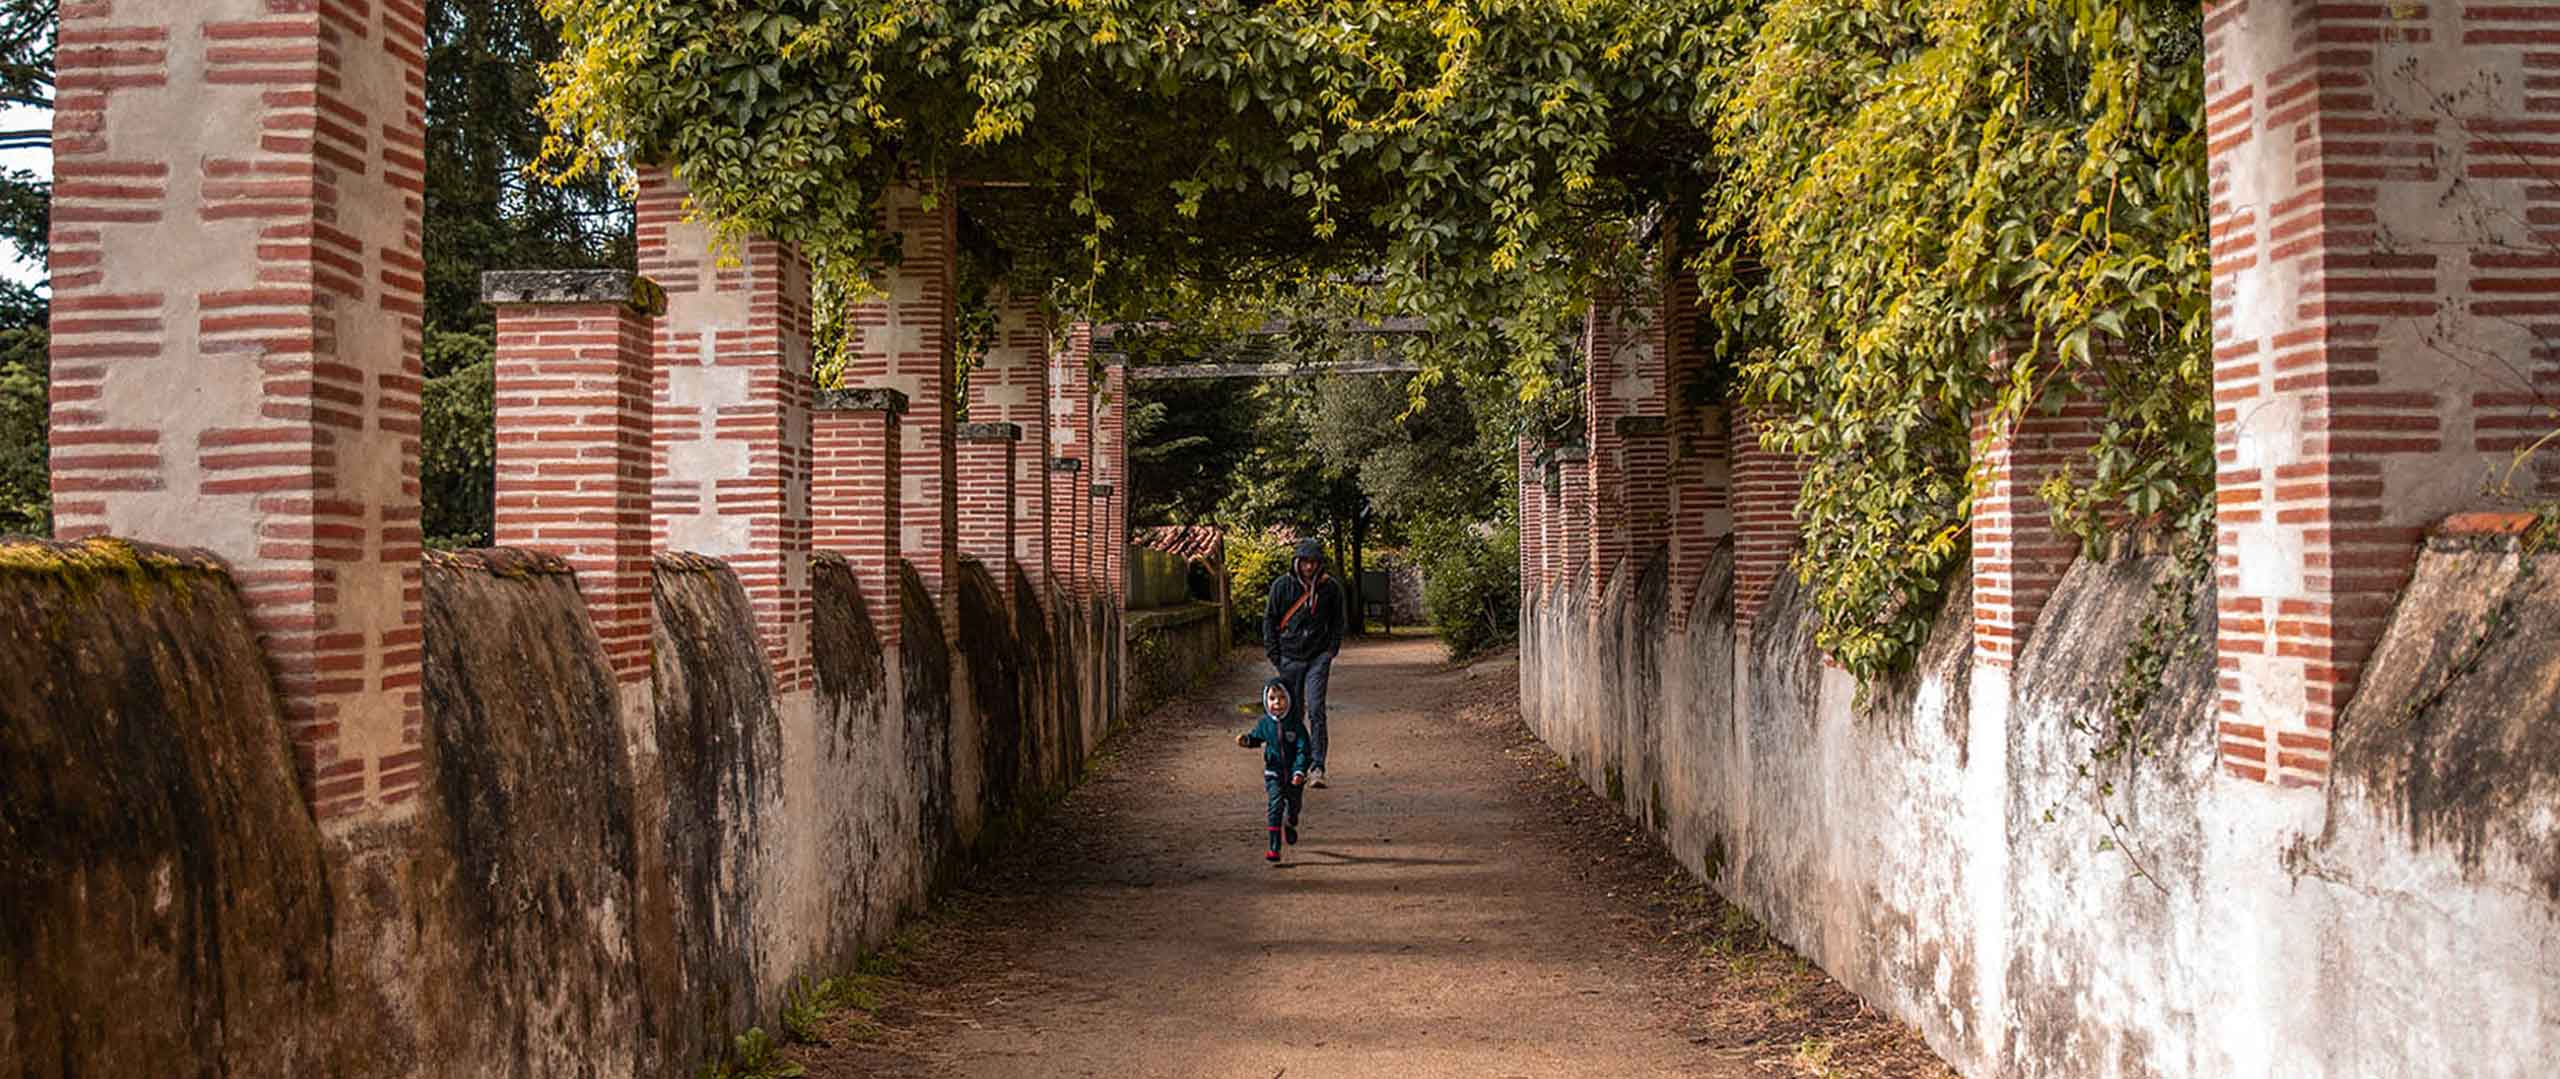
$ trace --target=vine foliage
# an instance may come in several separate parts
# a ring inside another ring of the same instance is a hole
[[[2085,469],[2054,479],[2042,492],[2056,514],[2092,544],[2125,516],[2181,521],[2211,512],[2210,320],[2199,10],[2194,5],[2111,0],[1775,0],[1714,75],[1707,108],[1724,172],[1710,211],[1714,238],[1697,265],[1749,406],[1765,414],[1764,445],[1801,455],[1809,469],[1798,513],[1806,541],[1797,562],[1819,612],[1818,643],[1850,670],[1868,678],[1910,662],[1951,570],[1965,558],[1967,510],[1980,481],[1976,440],[2084,393],[2105,403],[2105,430]]]
[[[1760,413],[1766,444],[1804,459],[1799,570],[1812,589],[1821,647],[1868,678],[1908,664],[1965,546],[1979,435],[2083,393],[2105,403],[2100,449],[2044,491],[2056,514],[2093,541],[2130,517],[2179,525],[2211,510],[2210,326],[2200,9],[2170,0],[543,0],[568,48],[550,72],[551,168],[568,177],[645,161],[672,169],[722,235],[757,233],[799,245],[841,282],[894,255],[871,210],[887,185],[922,176],[960,182],[972,241],[1000,251],[1006,288],[1037,289],[1082,317],[1243,324],[1250,313],[1357,305],[1426,322],[1418,395],[1455,376],[1474,401],[1512,401],[1511,422],[1555,423],[1578,376],[1555,360],[1581,309],[1648,237],[1674,235],[1701,284],[1712,387]]]

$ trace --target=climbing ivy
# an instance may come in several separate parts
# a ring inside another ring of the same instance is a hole
[[[1371,271],[1388,301],[1459,336],[1526,343],[1534,373],[1555,320],[1502,317],[1543,305],[1523,300],[1574,294],[1586,236],[1699,173],[1707,139],[1692,122],[1706,40],[1731,5],[1693,0],[1579,0],[1571,3],[1333,0],[1253,4],[1159,0],[964,3],[953,0],[545,0],[569,48],[553,71],[551,163],[565,176],[637,159],[664,164],[690,185],[702,215],[729,236],[756,232],[799,244],[836,273],[884,256],[871,209],[883,187],[906,172],[1004,184],[968,189],[971,212],[1025,283],[1060,287],[1098,316],[1154,314],[1170,288],[1218,290]]]
[[[1671,236],[1700,275],[1717,362],[1706,377],[1763,413],[1766,444],[1806,458],[1801,555],[1824,649],[1869,677],[1908,662],[1964,545],[1978,420],[1997,428],[2079,391],[2103,400],[2109,418],[2099,451],[2045,492],[2056,512],[2092,539],[2126,516],[2186,519],[2210,510],[2210,374],[2200,9],[2166,0],[544,0],[567,48],[550,73],[551,167],[569,177],[646,160],[672,169],[722,236],[759,233],[801,245],[835,281],[891,256],[871,209],[888,183],[916,175],[966,182],[967,242],[1000,251],[1008,286],[1041,289],[1090,319],[1222,317],[1299,302],[1423,317],[1432,333],[1418,395],[1447,377],[1524,402],[1516,420],[1554,424],[1577,374],[1554,361],[1593,288]]]
[[[2199,9],[2155,0],[1772,0],[1709,75],[1703,121],[1714,126],[1721,175],[1698,268],[1748,404],[1764,415],[1763,444],[1803,456],[1809,469],[1798,513],[1806,539],[1797,562],[1819,615],[1818,644],[1863,677],[1903,666],[1914,655],[1945,580],[1966,554],[1966,517],[1979,481],[1975,437],[2084,392],[2106,404],[2104,439],[2085,464],[2043,490],[2058,516],[2093,541],[2121,516],[2183,518],[2211,512],[2210,322]]]

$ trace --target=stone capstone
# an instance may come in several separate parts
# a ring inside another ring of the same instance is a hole
[[[482,274],[483,301],[496,305],[519,304],[625,304],[640,313],[656,318],[667,311],[666,291],[651,279],[626,270],[581,270],[493,271]]]
[[[817,393],[813,407],[817,411],[879,411],[902,415],[908,411],[910,402],[906,394],[896,389],[880,387],[846,387],[821,390]]]

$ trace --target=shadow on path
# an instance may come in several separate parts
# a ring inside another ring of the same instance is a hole
[[[1337,664],[1333,693],[1331,789],[1308,791],[1303,844],[1277,870],[1264,864],[1259,753],[1235,747],[1264,670],[1239,658],[1208,689],[1167,706],[1109,747],[1099,772],[1013,851],[978,874],[908,951],[893,1002],[869,1017],[880,1029],[796,1054],[814,1077],[1244,1077],[1773,1076],[1766,1047],[1729,1048],[1689,1030],[1687,1010],[1664,1003],[1684,992],[1645,951],[1661,941],[1634,924],[1615,884],[1591,872],[1591,845],[1616,849],[1625,838],[1573,836],[1524,792],[1519,734],[1454,714],[1460,697],[1508,701],[1510,666],[1481,676],[1447,668],[1436,640],[1397,638],[1352,644]]]

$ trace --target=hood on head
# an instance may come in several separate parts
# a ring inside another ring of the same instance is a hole
[[[1324,563],[1324,548],[1321,540],[1312,538],[1303,540],[1296,546],[1292,566],[1294,571],[1296,560],[1313,560],[1320,569]]]
[[[1273,677],[1266,680],[1263,690],[1263,694],[1258,703],[1264,703],[1267,709],[1267,696],[1274,688],[1278,689],[1289,703],[1289,711],[1294,713],[1296,706],[1295,696],[1291,684],[1286,678]]]

